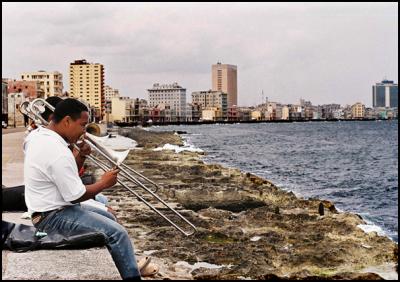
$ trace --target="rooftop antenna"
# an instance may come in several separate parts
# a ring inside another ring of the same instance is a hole
[[[264,104],[264,94],[262,89],[262,104]]]

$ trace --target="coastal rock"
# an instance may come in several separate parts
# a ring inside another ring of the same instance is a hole
[[[161,187],[156,193],[197,227],[197,232],[187,238],[161,217],[138,200],[128,191],[117,185],[111,189],[103,191],[109,198],[111,205],[117,212],[119,222],[124,225],[135,242],[135,247],[144,251],[156,250],[151,256],[168,263],[171,269],[178,269],[173,265],[183,261],[193,266],[197,263],[208,263],[201,267],[194,269],[180,266],[179,271],[185,269],[187,276],[196,279],[314,279],[365,279],[369,280],[382,279],[377,273],[360,273],[359,269],[397,261],[397,245],[387,237],[367,234],[356,225],[365,224],[363,219],[352,213],[339,213],[331,202],[319,199],[299,199],[293,193],[281,190],[270,181],[248,173],[214,164],[206,164],[201,161],[199,154],[191,152],[153,151],[152,148],[168,144],[182,144],[179,135],[172,133],[150,132],[136,129],[121,129],[120,134],[133,138],[143,148],[139,150],[132,150],[125,163],[142,174],[158,183]],[[150,197],[146,196],[152,204],[186,230],[190,229],[165,206]],[[319,209],[321,203],[324,209],[324,216],[320,216]],[[172,270],[163,277],[173,277]],[[145,191],[140,188],[134,188],[141,193]]]

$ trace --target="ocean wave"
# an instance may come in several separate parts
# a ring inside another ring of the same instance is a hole
[[[380,236],[386,236],[390,238],[382,228],[376,225],[372,224],[360,224],[356,226],[359,227],[361,229],[366,233],[375,232]]]
[[[176,151],[175,152],[175,153],[179,153],[184,151],[197,152],[201,153],[205,152],[201,149],[197,148],[196,147],[192,145],[188,145],[188,144],[184,142],[184,146],[180,146],[169,144],[164,144],[164,146],[153,149],[153,151],[170,150]]]

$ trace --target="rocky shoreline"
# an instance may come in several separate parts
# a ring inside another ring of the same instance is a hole
[[[163,187],[156,193],[197,227],[197,232],[189,237],[184,236],[161,217],[140,202],[128,191],[118,185],[103,192],[109,197],[111,205],[117,212],[119,221],[125,226],[135,243],[135,247],[164,265],[158,278],[215,279],[362,279],[373,280],[396,276],[398,245],[386,237],[379,236],[376,232],[366,233],[356,225],[366,224],[362,218],[356,214],[338,212],[332,202],[315,199],[306,200],[297,198],[293,193],[281,190],[268,180],[234,169],[215,164],[205,164],[201,159],[201,153],[187,152],[176,153],[170,150],[154,151],[155,148],[168,144],[183,145],[181,137],[173,132],[152,132],[134,128],[120,128],[118,134],[134,139],[138,144],[138,148],[131,151],[125,163],[154,181]],[[150,202],[160,208],[162,212],[170,215],[170,211],[155,201]],[[181,227],[185,228],[184,224],[175,217],[171,216]],[[143,195],[141,187],[136,189]],[[100,174],[101,170],[96,170],[96,175]]]

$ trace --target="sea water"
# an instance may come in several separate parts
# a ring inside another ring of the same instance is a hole
[[[298,122],[294,123],[266,123],[248,124],[161,126],[150,130],[163,131],[176,130],[188,132],[182,136],[187,143],[206,152],[203,160],[208,163],[218,163],[250,172],[270,180],[279,187],[301,197],[331,200],[339,210],[359,213],[370,226],[359,226],[366,231],[378,229],[398,243],[398,120],[387,121]]]

